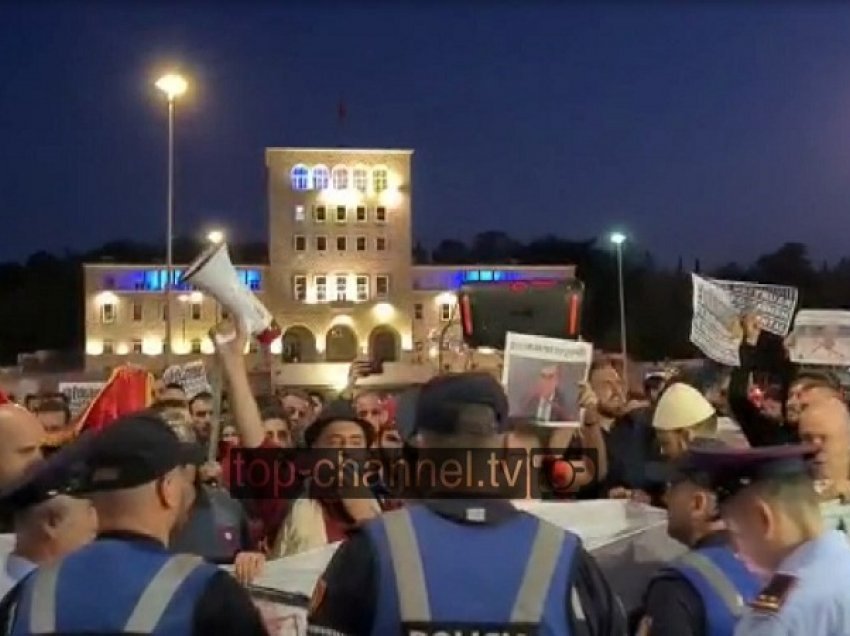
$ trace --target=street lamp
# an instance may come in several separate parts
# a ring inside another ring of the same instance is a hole
[[[210,243],[215,244],[220,244],[224,241],[225,237],[224,232],[220,230],[211,230],[207,235],[207,239]]]
[[[619,298],[620,312],[620,332],[623,380],[628,387],[627,362],[627,342],[624,285],[622,251],[626,238],[625,234],[618,232],[614,232],[609,236],[611,243],[615,245],[617,253],[618,277]]]
[[[166,308],[166,331],[164,344],[167,361],[172,353],[172,338],[171,293],[173,281],[173,257],[172,253],[173,241],[174,166],[174,116],[176,99],[185,93],[187,89],[187,82],[181,75],[171,73],[163,76],[155,82],[155,86],[166,95],[168,103],[168,174],[167,197],[167,227],[166,268],[167,278],[164,291]]]

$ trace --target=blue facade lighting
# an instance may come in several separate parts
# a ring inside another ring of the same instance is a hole
[[[104,277],[104,288],[114,291],[128,291],[163,292],[168,278],[167,269],[144,269],[119,271]],[[254,292],[262,289],[262,270],[237,268],[237,273],[241,282]],[[172,273],[172,289],[179,291],[191,291],[195,288],[187,283],[182,282],[183,269],[174,269]]]

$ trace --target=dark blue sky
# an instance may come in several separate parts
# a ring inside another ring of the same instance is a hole
[[[846,233],[850,219],[850,7],[843,3],[654,3],[609,4],[445,2],[393,3],[333,2],[213,5],[194,1],[179,9],[171,3],[73,3],[0,3],[0,212],[3,220],[0,259],[19,258],[36,249],[87,248],[117,236],[159,241],[164,234],[165,170],[165,106],[151,82],[172,63],[193,79],[193,89],[179,115],[178,232],[200,231],[210,222],[221,222],[237,237],[264,237],[267,223],[263,148],[277,145],[414,147],[415,236],[431,244],[441,237],[469,236],[482,229],[502,229],[523,238],[551,232],[575,238],[591,237],[619,225],[664,261],[699,256],[706,262],[745,261],[790,239],[808,242],[816,260],[850,254]],[[340,132],[336,106],[343,95],[349,109],[346,127]]]

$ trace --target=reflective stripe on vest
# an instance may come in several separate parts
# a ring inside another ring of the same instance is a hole
[[[729,579],[711,560],[696,552],[689,552],[678,559],[678,562],[699,572],[722,600],[729,612],[736,618],[742,615],[744,608],[744,601],[737,588]]]
[[[409,511],[404,508],[384,516],[383,521],[389,546],[391,563],[395,576],[401,623],[431,623],[431,614],[422,559]],[[555,571],[558,559],[564,543],[565,533],[558,527],[540,520],[520,588],[510,618],[511,623],[540,624],[552,577]]]
[[[187,578],[204,562],[202,558],[190,555],[178,554],[168,559],[149,583],[138,600],[125,627],[125,632],[136,633],[152,633],[157,626],[174,595]],[[33,585],[29,622],[31,632],[35,634],[56,633],[56,592],[61,563],[43,568],[36,573]]]

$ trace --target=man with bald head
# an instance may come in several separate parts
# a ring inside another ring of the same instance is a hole
[[[832,395],[826,395],[807,406],[801,411],[799,427],[800,437],[803,442],[817,447],[818,452],[814,462],[816,477],[823,487],[822,495],[828,498],[850,493],[850,413],[842,400]]]
[[[36,415],[16,404],[2,404],[0,408],[0,470],[0,488],[8,484],[23,473],[28,466],[41,457],[41,445],[44,440],[45,432],[42,424]]]

